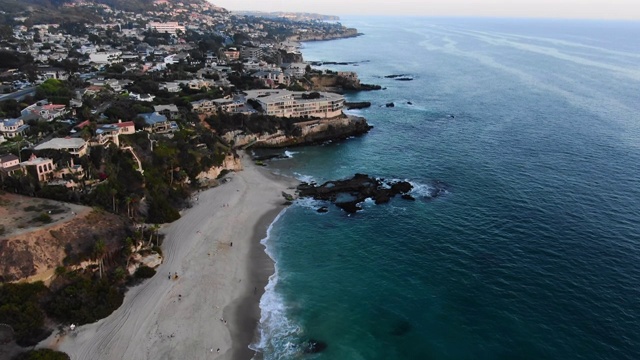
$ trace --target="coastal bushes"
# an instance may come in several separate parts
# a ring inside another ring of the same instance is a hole
[[[70,360],[70,357],[66,353],[52,350],[50,349],[37,349],[22,353],[12,359],[15,360]]]
[[[18,344],[25,346],[34,344],[43,338],[47,336],[44,326],[45,315],[41,308],[41,304],[47,296],[49,291],[42,282],[27,284],[18,284],[8,283],[0,286],[0,322],[5,323],[11,326],[14,332],[14,336]]]
[[[285,118],[272,116],[268,116],[263,114],[253,114],[251,115],[220,113],[209,117],[205,120],[217,133],[222,134],[233,131],[238,130],[254,134],[263,134],[265,133],[272,134],[280,130],[284,131],[286,135],[296,136],[300,130],[296,123],[311,120],[307,118]]]
[[[108,279],[93,279],[87,276],[74,273],[69,273],[67,280],[71,282],[54,293],[51,298],[45,305],[47,313],[52,317],[62,322],[69,323],[82,324],[94,322],[107,316],[121,305],[124,297],[124,292],[120,287],[110,283]]]
[[[135,273],[134,276],[139,279],[144,279],[153,277],[156,273],[155,269],[143,265],[138,268]]]

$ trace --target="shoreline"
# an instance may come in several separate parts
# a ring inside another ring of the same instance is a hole
[[[251,359],[256,352],[248,347],[256,338],[260,314],[259,303],[269,278],[275,272],[275,265],[260,242],[267,236],[267,229],[286,207],[282,191],[290,192],[299,181],[274,174],[254,164],[247,155],[242,160],[245,170],[229,175],[230,181],[217,187],[197,193],[193,207],[184,211],[180,220],[164,226],[161,231],[166,235],[162,248],[166,258],[154,277],[128,290],[122,305],[109,316],[94,323],[80,326],[72,333],[59,337],[56,331],[37,347],[48,347],[66,352],[73,359],[139,359],[146,358]],[[168,275],[178,272],[178,279],[168,279]]]

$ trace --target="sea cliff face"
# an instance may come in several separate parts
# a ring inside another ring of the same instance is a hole
[[[293,136],[287,135],[281,130],[271,134],[245,134],[237,131],[228,133],[223,136],[227,141],[233,141],[235,146],[240,147],[251,145],[257,148],[279,148],[293,146],[306,145],[319,143],[331,140],[339,140],[366,133],[372,128],[363,117],[346,116],[337,118],[329,119],[313,120],[296,124],[299,129],[299,135]]]

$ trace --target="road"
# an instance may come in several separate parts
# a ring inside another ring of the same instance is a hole
[[[35,93],[36,87],[29,87],[12,93],[0,95],[0,101],[9,100],[15,100],[19,101],[23,99],[23,98],[27,96],[31,96],[35,95]]]

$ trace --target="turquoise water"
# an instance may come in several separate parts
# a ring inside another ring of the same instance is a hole
[[[326,215],[314,211],[323,204],[303,199],[288,209],[273,225],[265,242],[277,268],[261,301],[262,315],[260,349],[268,359],[640,359],[640,66],[640,24],[620,22],[491,20],[404,18],[347,18],[342,21],[366,34],[359,38],[304,44],[305,60],[358,62],[354,65],[330,67],[334,70],[357,71],[363,82],[381,84],[385,90],[347,95],[350,100],[372,101],[373,107],[352,112],[366,117],[375,127],[368,135],[339,143],[289,149],[290,158],[269,163],[278,172],[319,182],[352,176],[356,171],[389,179],[407,179],[416,185],[414,203],[397,198],[387,205],[364,204],[364,211],[350,217],[333,205]],[[314,355],[302,354],[300,343],[309,338],[327,343],[326,351]],[[435,180],[448,184],[448,193],[431,201],[425,197]],[[415,80],[401,82],[383,76],[403,73]],[[383,107],[393,101],[395,108]]]

